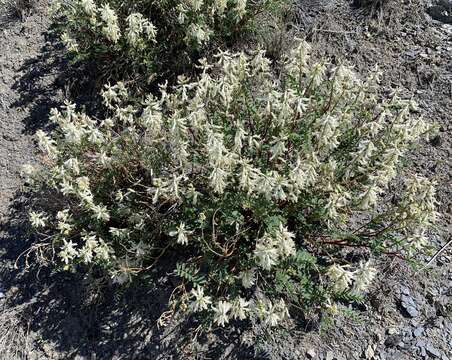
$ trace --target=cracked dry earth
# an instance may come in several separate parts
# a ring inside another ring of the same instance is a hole
[[[296,326],[284,335],[271,336],[258,346],[259,330],[232,329],[228,334],[212,333],[201,347],[203,351],[199,358],[187,353],[175,355],[173,343],[164,343],[164,337],[151,330],[165,300],[162,294],[130,292],[134,303],[120,300],[86,306],[81,299],[80,280],[74,275],[25,274],[13,267],[17,256],[30,245],[30,240],[17,218],[25,214],[16,204],[20,198],[20,167],[34,161],[35,148],[32,136],[37,129],[46,128],[48,109],[61,103],[70,91],[71,77],[60,50],[51,36],[47,0],[37,0],[34,8],[23,14],[21,19],[8,15],[0,0],[0,360],[29,359],[204,359],[340,360],[357,359],[393,360],[429,359],[452,360],[452,255],[450,246],[425,270],[416,272],[395,258],[381,263],[382,275],[372,291],[366,304],[353,308],[353,316],[340,316],[331,327],[320,329],[315,321],[307,326]],[[406,97],[412,95],[419,102],[422,114],[440,125],[439,136],[429,143],[424,143],[417,154],[410,159],[417,171],[438,181],[441,218],[438,235],[431,238],[435,247],[440,248],[450,240],[451,226],[451,179],[452,55],[452,26],[437,20],[447,15],[442,9],[436,19],[428,15],[432,6],[441,7],[445,0],[434,2],[425,0],[389,1],[396,7],[388,8],[374,21],[366,14],[350,6],[351,0],[299,0],[296,5],[300,13],[297,26],[298,36],[306,37],[313,44],[316,53],[326,54],[334,61],[339,60],[354,65],[359,72],[365,73],[378,63],[384,72],[382,87],[385,94],[398,87]]]

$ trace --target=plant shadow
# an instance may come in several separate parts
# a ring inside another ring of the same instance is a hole
[[[74,64],[66,57],[64,48],[56,36],[55,28],[45,33],[45,44],[41,48],[37,56],[25,61],[19,72],[24,74],[14,82],[13,88],[19,95],[18,100],[12,104],[13,108],[27,108],[28,114],[24,121],[24,134],[33,134],[40,129],[48,129],[51,125],[48,120],[50,109],[61,106],[66,99],[78,104],[83,104],[85,111],[95,112],[100,102],[95,81],[95,65],[88,62]]]
[[[153,277],[156,281],[137,281],[125,289],[100,281],[82,270],[75,272],[57,271],[49,267],[39,265],[31,255],[28,260],[24,253],[32,246],[40,243],[30,230],[25,216],[30,199],[29,194],[18,194],[11,208],[9,217],[3,221],[0,239],[0,261],[2,265],[0,273],[6,296],[2,301],[10,308],[22,308],[23,327],[27,327],[44,350],[56,352],[52,357],[68,359],[76,358],[91,359],[186,359],[197,354],[195,358],[238,359],[254,359],[254,351],[249,347],[240,344],[239,334],[229,329],[215,331],[213,335],[205,333],[195,340],[192,336],[199,324],[196,320],[189,317],[172,321],[167,327],[158,327],[158,320],[161,314],[167,310],[168,300],[174,287],[168,274],[171,263],[164,264]],[[53,349],[49,350],[49,343]]]

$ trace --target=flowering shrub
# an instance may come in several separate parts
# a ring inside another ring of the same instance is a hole
[[[236,38],[240,38],[249,30],[254,28],[253,21],[263,13],[276,13],[278,8],[284,4],[285,0],[259,0],[255,1],[239,0],[152,0],[126,1],[110,0],[106,1],[90,0],[65,0],[57,3],[56,11],[62,30],[62,39],[69,51],[79,59],[92,58],[110,76],[123,79],[127,77],[135,79],[140,75],[148,80],[165,79],[171,77],[175,69],[181,71],[195,58],[211,44],[219,45]],[[142,80],[138,84],[143,85]]]
[[[104,119],[93,119],[70,103],[50,114],[56,128],[50,135],[38,130],[37,138],[47,164],[40,171],[27,166],[25,170],[30,182],[59,196],[52,209],[37,208],[30,215],[33,226],[46,237],[48,254],[66,269],[81,265],[101,267],[118,283],[125,283],[159,265],[163,257],[177,260],[174,271],[181,281],[171,299],[174,308],[206,314],[216,324],[223,326],[233,319],[259,319],[272,327],[288,317],[291,306],[303,308],[325,304],[333,310],[335,301],[343,296],[358,296],[366,291],[377,273],[372,257],[387,253],[408,257],[425,248],[427,241],[425,232],[436,219],[434,183],[415,174],[402,177],[399,164],[404,152],[430,127],[422,119],[410,115],[416,104],[392,96],[390,100],[380,101],[377,94],[378,70],[362,81],[347,67],[309,61],[309,45],[301,40],[285,59],[277,79],[270,70],[271,64],[262,51],[250,55],[218,53],[216,63],[201,62],[201,75],[193,80],[181,76],[175,87],[161,86],[159,96],[150,95],[141,102],[131,99],[125,84],[107,85],[102,95],[109,114]],[[348,247],[367,250],[359,263],[348,263],[342,250]],[[395,177],[404,187],[393,200]]]

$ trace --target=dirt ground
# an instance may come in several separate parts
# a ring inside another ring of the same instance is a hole
[[[80,103],[90,96],[92,90],[74,85],[74,79],[90,78],[84,69],[74,69],[64,61],[61,49],[50,28],[47,0],[37,0],[32,8],[22,12],[12,11],[0,1],[0,359],[295,359],[323,359],[327,360],[364,359],[452,359],[452,246],[447,247],[425,270],[415,271],[396,259],[388,259],[379,264],[384,271],[365,305],[354,307],[352,315],[340,317],[328,327],[320,327],[315,319],[295,324],[283,334],[262,336],[258,328],[244,329],[234,328],[196,339],[185,339],[183,348],[176,345],[184,338],[183,327],[159,328],[156,324],[157,317],[165,308],[168,294],[160,289],[136,288],[117,294],[101,291],[103,284],[85,285],[90,282],[80,274],[56,273],[46,270],[24,272],[21,260],[17,270],[14,266],[16,259],[33,241],[22,222],[25,199],[20,192],[20,167],[32,161],[35,147],[31,135],[38,129],[47,127],[47,112],[68,96]],[[366,1],[328,0],[298,0],[295,18],[290,30],[292,34],[306,38],[313,45],[315,54],[327,55],[334,63],[343,62],[354,66],[359,73],[366,74],[377,64],[383,70],[382,93],[387,94],[398,88],[404,96],[412,96],[419,104],[422,115],[439,125],[439,135],[423,145],[409,158],[416,170],[437,180],[441,217],[437,234],[431,236],[433,245],[439,250],[451,240],[452,188],[451,155],[452,79],[452,33],[450,0],[431,2],[427,0],[382,0],[382,8],[357,7],[352,5]]]

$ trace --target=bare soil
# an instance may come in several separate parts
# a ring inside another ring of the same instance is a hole
[[[0,359],[282,359],[431,359],[452,360],[452,246],[447,247],[426,269],[415,271],[398,259],[387,259],[380,264],[383,272],[365,305],[351,304],[349,316],[343,315],[328,327],[320,326],[318,319],[308,319],[292,324],[287,332],[264,335],[258,327],[244,328],[238,327],[188,339],[184,329],[192,325],[182,321],[160,329],[155,322],[165,308],[169,293],[164,279],[161,288],[148,289],[145,285],[119,292],[109,291],[105,284],[92,283],[85,275],[76,273],[54,273],[48,269],[24,271],[23,256],[15,266],[16,258],[34,242],[23,222],[27,199],[21,192],[20,167],[26,163],[33,162],[35,149],[32,135],[37,129],[48,127],[47,116],[49,109],[69,97],[81,105],[94,94],[88,68],[75,68],[66,62],[57,39],[51,33],[47,0],[36,0],[31,8],[19,13],[6,8],[0,0]],[[314,54],[326,55],[335,63],[344,62],[354,66],[359,73],[366,74],[377,64],[383,70],[382,95],[386,95],[397,89],[405,96],[412,96],[420,105],[420,113],[440,126],[438,136],[423,145],[409,158],[416,170],[437,180],[441,217],[437,234],[431,237],[435,248],[440,249],[450,241],[452,204],[451,198],[452,36],[447,0],[380,1],[381,6],[355,7],[366,1],[326,0],[299,0],[289,34],[306,38],[314,47]]]

